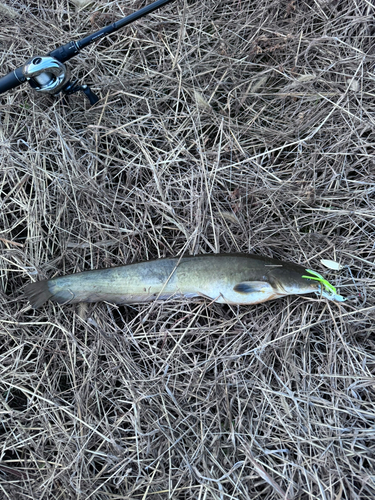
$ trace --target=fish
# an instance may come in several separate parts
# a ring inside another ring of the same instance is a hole
[[[33,308],[39,308],[49,300],[62,304],[70,304],[82,302],[97,302],[104,301],[116,304],[138,304],[161,300],[203,297],[220,304],[245,305],[257,304],[290,295],[300,295],[314,293],[321,297],[340,302],[346,300],[321,275],[300,265],[259,255],[243,254],[203,254],[205,255],[165,258],[128,264],[121,266],[82,272],[31,283],[25,286],[25,294]]]

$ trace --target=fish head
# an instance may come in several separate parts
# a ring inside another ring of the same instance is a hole
[[[274,268],[267,273],[268,280],[276,293],[281,296],[285,295],[306,294],[320,291],[319,283],[313,280],[302,278],[304,270],[298,266],[294,269],[290,267],[286,267],[282,267]]]
[[[279,295],[290,295],[294,294],[299,295],[303,294],[314,293],[320,297],[339,302],[345,301],[346,299],[337,293],[336,288],[332,285],[319,274],[314,271],[312,271],[293,264],[292,265],[279,267],[272,270],[268,273],[268,280],[275,291]]]

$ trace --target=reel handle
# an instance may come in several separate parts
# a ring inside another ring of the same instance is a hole
[[[63,88],[62,93],[68,96],[73,94],[74,93],[81,91],[83,92],[90,102],[91,106],[95,104],[99,101],[99,97],[91,90],[89,86],[85,84],[83,85],[77,85],[77,82],[70,82]]]
[[[82,91],[86,96],[90,102],[91,106],[92,105],[96,104],[99,100],[99,97],[93,92],[92,91],[89,86],[85,85],[82,85]]]

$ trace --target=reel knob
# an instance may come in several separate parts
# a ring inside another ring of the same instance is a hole
[[[49,94],[57,94],[69,83],[70,73],[66,66],[56,59],[50,56],[34,56],[33,58],[26,62],[22,69],[23,75],[34,89],[39,92]]]

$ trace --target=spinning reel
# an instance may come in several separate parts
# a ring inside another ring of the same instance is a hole
[[[70,71],[63,63],[67,61],[78,54],[80,50],[92,43],[110,34],[166,4],[173,0],[158,0],[153,3],[126,17],[76,42],[72,41],[56,49],[44,56],[34,56],[21,67],[8,74],[0,79],[0,94],[17,87],[26,81],[38,92],[46,94],[55,95],[61,92],[66,95],[81,91],[86,95],[89,100],[91,105],[95,104],[99,99],[91,90],[87,85],[80,85],[70,80]]]

